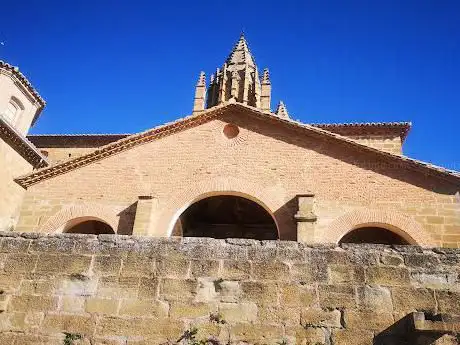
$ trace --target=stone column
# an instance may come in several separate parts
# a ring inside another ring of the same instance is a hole
[[[133,235],[147,235],[153,210],[156,203],[156,199],[151,196],[139,196],[138,198],[136,211],[134,223],[133,228]]]
[[[315,235],[314,231],[317,218],[313,211],[314,201],[314,194],[310,193],[306,194],[297,195],[298,203],[298,210],[294,217],[297,222],[297,241],[301,242],[310,243],[315,243]]]

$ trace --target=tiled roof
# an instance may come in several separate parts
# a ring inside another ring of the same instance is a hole
[[[33,87],[31,83],[24,74],[22,74],[19,70],[19,68],[1,60],[0,61],[0,68],[1,68],[10,72],[15,76],[34,97],[36,100],[40,105],[39,112],[38,110],[32,122],[32,124],[35,122],[39,115],[41,110],[46,106],[46,102],[45,101],[40,95],[37,90]]]
[[[339,143],[345,144],[367,152],[371,152],[392,161],[405,164],[409,167],[415,169],[420,170],[427,174],[437,176],[445,179],[453,183],[460,185],[460,173],[417,160],[383,151],[360,143],[354,140],[321,128],[306,124],[287,118],[282,118],[270,112],[266,112],[250,106],[234,102],[227,102],[206,110],[198,114],[179,119],[137,134],[134,134],[96,149],[92,152],[81,156],[69,159],[20,177],[14,180],[19,184],[25,188],[41,181],[67,172],[80,167],[132,148],[138,145],[146,143],[183,130],[193,125],[204,123],[219,116],[227,110],[234,111],[245,111],[249,114],[288,125],[294,128],[307,131],[330,139]]]
[[[35,168],[42,168],[47,166],[48,164],[47,158],[26,138],[20,133],[0,114],[0,137],[26,160]]]
[[[319,123],[311,124],[312,126],[328,130],[338,134],[345,135],[360,135],[384,133],[394,132],[398,133],[402,141],[405,140],[412,126],[411,122],[365,122],[363,123]]]

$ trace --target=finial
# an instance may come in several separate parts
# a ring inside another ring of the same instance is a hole
[[[210,79],[210,83],[212,84],[214,82],[215,76],[214,74],[211,74]]]
[[[283,101],[280,101],[275,112],[275,114],[279,116],[279,117],[288,118],[289,118],[289,115],[286,107]]]
[[[198,81],[196,85],[197,86],[204,86],[206,85],[206,81],[205,72],[203,71],[201,71],[199,77]]]
[[[269,72],[268,68],[265,68],[263,71],[263,73],[261,83],[264,84],[269,84],[271,83],[270,78]]]

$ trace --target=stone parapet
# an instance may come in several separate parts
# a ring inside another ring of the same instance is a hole
[[[256,343],[275,344],[284,341],[288,344],[371,344],[383,334],[394,342],[399,333],[391,333],[396,324],[415,312],[423,312],[427,315],[442,315],[442,320],[457,320],[460,315],[460,249],[424,248],[413,246],[355,245],[332,246],[312,245],[287,241],[262,241],[235,239],[220,240],[205,238],[159,238],[130,236],[61,234],[50,236],[32,233],[1,232],[0,240],[0,344],[63,344],[72,337],[74,344],[174,344],[184,335],[198,340],[211,339],[220,344]],[[442,334],[429,335],[446,344],[457,344],[457,327],[444,327]],[[437,328],[425,321],[419,328],[426,332]]]

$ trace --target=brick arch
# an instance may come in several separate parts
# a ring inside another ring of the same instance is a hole
[[[106,206],[98,204],[86,204],[67,206],[48,219],[38,230],[39,232],[46,233],[57,233],[61,232],[66,224],[67,223],[78,218],[90,218],[99,220],[109,225],[116,233],[118,225],[118,221],[117,212]]]
[[[431,246],[435,244],[433,240],[424,230],[420,224],[410,217],[394,211],[388,210],[354,210],[343,215],[331,222],[326,233],[322,236],[321,241],[328,243],[339,243],[342,237],[351,231],[363,226],[375,226],[384,228],[393,232],[401,236],[411,244],[416,244],[422,246]]]
[[[283,223],[282,218],[276,211],[285,204],[286,191],[279,185],[274,184],[270,186],[261,185],[247,180],[243,180],[231,177],[224,178],[211,178],[208,180],[202,180],[195,183],[191,181],[187,183],[190,187],[182,190],[174,197],[161,209],[159,218],[157,223],[157,227],[164,230],[163,236],[170,236],[175,223],[181,214],[193,203],[207,197],[218,195],[231,195],[240,196],[253,201],[257,203],[265,209],[273,218],[278,228],[280,238],[282,238],[283,229],[279,225]]]

